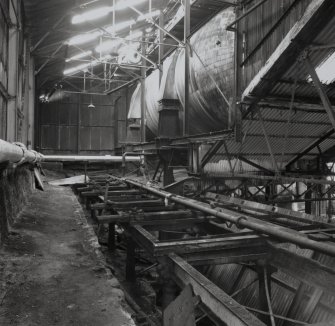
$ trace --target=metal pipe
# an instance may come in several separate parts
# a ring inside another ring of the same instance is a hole
[[[43,156],[43,161],[48,162],[101,162],[110,163],[108,162],[122,163],[124,160],[128,162],[139,162],[141,161],[141,157],[139,155],[130,157],[124,158],[121,156],[113,156],[109,155],[101,156],[90,156],[70,155],[47,155]]]
[[[236,212],[231,211],[227,209],[221,208],[218,210],[211,208],[208,204],[177,195],[172,194],[163,190],[145,185],[136,181],[114,177],[116,179],[150,192],[160,197],[166,198],[168,200],[202,212],[206,214],[235,224],[239,227],[246,228],[271,236],[284,241],[296,244],[302,247],[318,251],[335,257],[335,245],[319,242],[309,239],[304,235],[298,232],[285,227],[279,226],[269,222],[261,221],[256,218]]]
[[[20,164],[27,163],[34,163],[41,162],[43,159],[43,155],[36,152],[32,150],[28,150],[25,145],[24,145],[20,143],[10,143],[0,139],[0,163],[4,162],[8,162],[20,165]]]

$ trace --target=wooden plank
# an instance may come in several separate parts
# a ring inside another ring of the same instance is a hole
[[[162,255],[167,253],[172,252],[183,254],[194,252],[208,251],[213,250],[229,251],[237,248],[250,247],[266,246],[267,243],[266,240],[259,237],[255,235],[247,236],[239,236],[235,234],[233,236],[227,237],[222,236],[213,238],[193,239],[183,239],[175,241],[163,242],[157,243],[154,247],[154,253],[157,255]]]
[[[271,254],[269,260],[270,264],[295,278],[311,286],[317,287],[321,289],[325,292],[334,295],[335,293],[335,272],[334,268],[327,267],[314,260],[303,257],[284,249],[280,249],[272,247],[270,251]]]
[[[237,264],[243,262],[248,262],[255,261],[261,259],[266,259],[268,256],[267,249],[266,247],[258,246],[259,247],[254,247],[240,248],[232,249],[228,251],[224,251],[200,252],[187,253],[182,255],[183,259],[190,263],[194,266],[203,265],[212,265],[233,264]]]
[[[147,222],[152,224],[156,221],[166,220],[171,221],[171,219],[182,219],[192,217],[192,211],[182,210],[180,211],[170,211],[154,212],[140,213],[135,215],[131,214],[107,215],[102,215],[98,217],[99,223],[108,223],[127,222],[142,223]]]
[[[187,285],[175,301],[174,301],[164,310],[163,315],[163,326],[196,326],[195,315],[195,308],[193,298],[193,293],[191,285]]]
[[[43,191],[44,191],[44,187],[43,182],[39,169],[35,167],[34,170],[34,175],[36,186],[39,189]]]
[[[160,199],[151,200],[147,200],[139,199],[141,200],[125,201],[124,202],[118,201],[112,201],[108,200],[108,204],[116,208],[114,209],[128,207],[126,208],[136,207],[155,206],[159,206],[164,205],[164,202]]]
[[[132,233],[139,245],[143,246],[154,255],[163,255],[171,252],[184,253],[219,250],[229,250],[246,247],[250,248],[251,247],[267,246],[266,240],[257,235],[249,234],[244,235],[230,234],[192,239],[181,239],[177,240],[160,242],[149,232],[141,226],[136,225],[131,228]]]
[[[75,176],[73,177],[56,180],[51,181],[47,182],[51,185],[58,186],[64,186],[69,185],[80,184],[85,183],[85,176],[83,175],[78,175],[80,176]],[[78,188],[77,191],[80,192],[80,189],[84,189],[82,188]],[[85,188],[86,189],[89,187]]]
[[[203,275],[191,266],[184,260],[176,254],[169,254],[169,260],[172,264],[174,276],[178,284],[184,286],[188,284],[191,284],[193,288],[194,294],[200,297],[202,302],[211,310],[216,317],[225,323],[230,326],[266,326],[261,321],[239,304],[221,289],[215,285]]]

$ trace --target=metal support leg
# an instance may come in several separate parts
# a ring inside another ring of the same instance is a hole
[[[131,237],[128,237],[127,240],[127,248],[126,267],[126,280],[129,282],[135,282],[136,280],[136,273],[135,268],[136,264],[135,255],[135,251],[136,245],[134,241]]]
[[[312,213],[312,201],[309,200],[312,198],[312,194],[311,185],[310,183],[307,183],[307,191],[305,192],[305,196],[304,196],[306,200],[305,205],[305,213],[310,214]]]
[[[115,241],[115,223],[109,223],[108,240],[108,248],[110,251],[114,251],[116,246]]]
[[[259,287],[259,309],[263,311],[267,311],[270,309],[269,308],[266,295],[266,289],[265,284],[264,271],[263,267],[260,267],[258,272],[259,282],[258,281]],[[261,315],[260,318],[265,324],[270,325],[270,316],[266,315]],[[271,294],[271,289],[270,274],[268,277],[268,285],[269,291]]]
[[[177,287],[171,276],[173,275],[171,264],[165,259],[163,258],[164,259],[160,259],[160,274],[162,282],[162,294],[161,303],[163,311],[167,306],[168,308],[169,304],[175,300],[176,296]]]

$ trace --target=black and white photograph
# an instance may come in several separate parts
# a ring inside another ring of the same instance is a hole
[[[335,326],[335,0],[0,0],[0,326]]]

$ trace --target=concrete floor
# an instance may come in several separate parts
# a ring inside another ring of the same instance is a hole
[[[47,326],[51,325],[106,326],[129,326],[134,324],[129,313],[129,309],[124,302],[124,293],[120,290],[118,280],[107,274],[102,262],[96,254],[96,241],[85,221],[80,206],[70,188],[54,187],[47,185],[45,192],[37,192],[33,194],[28,207],[23,211],[13,229],[9,239],[0,252],[0,326],[10,325],[31,326],[40,325]]]

